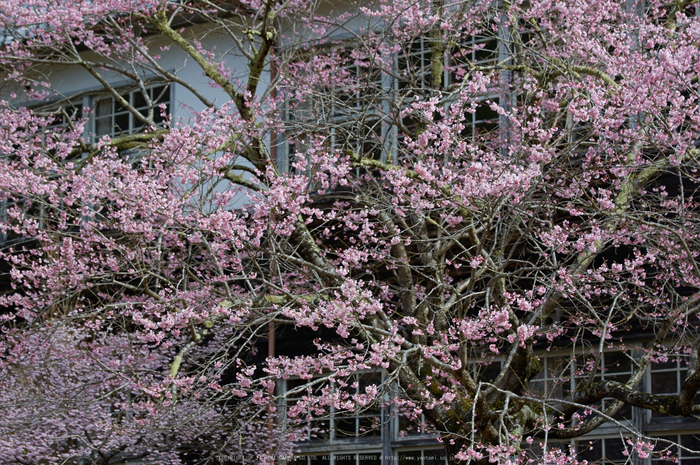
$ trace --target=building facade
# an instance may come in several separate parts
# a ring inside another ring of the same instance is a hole
[[[181,192],[200,192],[180,208],[196,205],[202,218],[223,212],[230,224],[239,219],[230,212],[250,211],[255,219],[256,178],[268,171],[281,192],[294,182],[312,210],[305,222],[318,236],[346,253],[334,258],[352,280],[377,283],[371,296],[384,295],[387,314],[408,308],[410,297],[421,303],[382,333],[383,343],[400,334],[405,367],[393,359],[330,376],[328,371],[283,373],[272,388],[280,426],[304,430],[292,463],[310,465],[434,465],[454,461],[454,451],[439,436],[462,440],[466,429],[447,435],[425,416],[431,402],[418,400],[401,373],[409,367],[418,378],[435,380],[464,359],[466,376],[495,399],[492,403],[497,434],[516,444],[509,455],[535,461],[549,449],[573,450],[590,463],[667,464],[666,455],[637,452],[628,437],[642,438],[675,455],[682,465],[700,464],[700,425],[693,414],[671,416],[630,402],[605,418],[614,398],[590,399],[575,395],[610,380],[652,400],[681,394],[693,362],[695,325],[658,340],[663,315],[654,311],[638,312],[630,293],[624,294],[625,310],[615,314],[619,296],[590,284],[605,273],[663,275],[649,262],[634,268],[633,240],[597,251],[592,231],[614,231],[626,176],[623,164],[610,178],[588,183],[600,208],[585,225],[575,187],[596,166],[596,158],[622,148],[652,167],[671,156],[651,134],[678,119],[663,107],[617,117],[633,103],[616,101],[615,90],[625,78],[625,62],[609,37],[595,38],[608,46],[587,52],[604,63],[582,65],[551,54],[567,37],[552,27],[550,15],[523,4],[512,18],[506,4],[405,5],[390,24],[379,5],[367,10],[320,4],[307,21],[295,10],[269,30],[254,2],[212,2],[211,10],[181,1],[192,10],[174,8],[170,22],[146,18],[138,36],[112,37],[117,55],[83,44],[66,60],[60,47],[30,70],[28,81],[8,79],[7,102],[51,118],[47,133],[66,131],[78,120],[84,122],[80,153],[66,161],[82,167],[106,144],[139,171],[141,156],[157,146],[163,126],[175,134],[209,111],[227,124],[204,127],[205,141],[189,139],[171,152],[188,156],[190,145],[199,143],[201,176],[174,183]],[[298,250],[314,248],[295,237],[287,255],[274,249],[288,247],[288,241],[265,243],[255,257],[223,271],[205,234],[187,234],[187,264],[211,261],[222,296],[214,306],[233,321],[230,286],[273,289],[245,309],[259,306],[271,328],[283,320],[292,327],[335,328],[318,315],[304,319],[293,312],[328,310],[329,292],[308,276],[335,275],[291,256]],[[499,207],[465,187],[457,194],[438,177],[474,171],[474,191],[493,189],[492,198],[520,189],[508,170],[536,157],[569,160],[532,181],[553,187],[531,195],[530,206],[520,208],[520,197],[508,213],[537,216],[547,196],[576,200],[558,205],[541,221],[555,231],[572,224],[586,230],[579,248],[547,231],[528,237],[530,225],[510,224]],[[404,244],[405,259],[373,267],[357,245],[374,237],[352,222],[363,214],[378,217],[395,206],[396,242],[385,241],[386,249]],[[1,219],[8,225],[24,216],[36,220],[35,231],[52,230],[63,238],[75,232],[56,225],[61,211],[51,196],[4,196]],[[695,6],[630,3],[618,25],[635,24],[636,16],[665,12],[658,22],[625,29],[618,40],[639,41],[655,27],[674,28],[668,18],[675,14],[684,32],[692,35]],[[316,336],[259,326],[247,342],[256,349],[237,360],[261,360],[262,354],[293,357]],[[211,328],[222,321],[206,314],[181,324],[171,350],[181,362],[193,345],[217,340]],[[143,289],[124,271],[124,302],[96,291],[84,305],[104,300],[131,309],[134,293],[164,296],[160,275],[146,265],[140,281],[155,280]],[[343,400],[361,398],[379,385],[382,393],[374,402],[354,409],[329,405],[295,413],[300,423],[286,423],[287,414],[319,392]],[[189,360],[193,373],[252,383],[231,360],[221,371],[204,348]],[[424,193],[409,186],[393,198],[391,176],[376,175],[410,164],[410,180],[433,176]],[[690,168],[669,183],[658,173],[644,185],[655,191],[695,191]],[[507,334],[517,317],[526,321],[531,301],[543,306],[551,295],[560,295],[556,310]],[[462,7],[472,9],[470,26],[427,26],[421,15],[465,15]],[[420,255],[421,244],[455,235],[439,266]],[[6,225],[0,238],[7,255],[36,239]],[[528,360],[539,360],[537,374],[509,368],[530,329]],[[340,337],[361,355],[357,339],[375,313],[369,312]],[[555,287],[582,264],[592,267],[585,284]],[[593,431],[567,439],[554,434],[605,417]],[[478,227],[454,233],[471,209],[485,211]],[[691,106],[697,103],[697,78],[674,98]],[[125,463],[130,454],[121,452],[107,460],[90,454],[75,463]],[[336,164],[353,164],[342,180],[331,181],[334,167],[322,164],[332,154]],[[686,128],[698,123],[690,115],[667,131],[687,142]],[[671,284],[678,301],[694,302],[695,288]],[[531,417],[521,421],[507,406],[510,401],[528,403]],[[171,279],[174,294],[199,278],[197,272]],[[108,205],[80,207],[79,218],[116,208],[121,198]],[[323,217],[331,208],[353,212],[341,226]],[[114,13],[89,30],[97,35],[125,18]],[[48,95],[37,100],[32,92],[41,74],[50,80]],[[431,201],[443,195],[459,215],[443,214]],[[220,361],[239,349],[233,329],[230,345],[214,354]],[[153,324],[144,317],[135,326],[173,328],[165,316]],[[367,198],[379,199],[374,213],[354,211]],[[413,289],[404,286],[401,265],[413,266]],[[601,118],[592,102],[603,99],[615,102]],[[512,278],[509,290],[494,304],[503,275]],[[451,324],[460,329],[444,330],[444,347],[434,328]],[[13,40],[28,44],[33,36],[19,30]],[[646,277],[632,276],[629,287],[643,288]],[[270,224],[288,214],[280,200],[280,213],[270,213]],[[475,245],[493,222],[494,238]],[[450,305],[452,320],[430,309]],[[618,117],[618,134],[600,129]],[[635,129],[645,124],[647,134],[632,144]],[[120,279],[113,277],[96,279],[106,289]],[[425,273],[431,266],[438,270],[439,286]],[[474,348],[483,332],[494,342]],[[290,280],[294,289],[309,293],[298,298],[281,278]],[[649,38],[645,51],[666,46]],[[179,366],[173,361],[166,370],[174,380]],[[441,385],[434,388],[436,401],[446,397]],[[371,293],[350,303],[361,309]],[[484,271],[495,256],[504,265]],[[162,251],[163,236],[147,246]],[[236,406],[236,393],[219,403]],[[540,436],[523,437],[525,424]],[[209,296],[195,293],[191,307]],[[460,326],[460,321],[472,321],[477,330]],[[190,329],[192,341],[176,339]],[[423,371],[425,358],[437,373]],[[567,184],[550,181],[557,172]],[[611,184],[622,192],[610,199]],[[367,337],[367,346],[378,344],[376,336]],[[653,308],[651,296],[638,299]],[[495,321],[507,306],[505,321]],[[401,401],[411,398],[410,413]],[[250,252],[246,242],[235,251]],[[470,195],[483,203],[463,200]]]

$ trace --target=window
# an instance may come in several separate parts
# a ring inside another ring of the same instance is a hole
[[[327,150],[349,150],[361,156],[374,159],[385,159],[381,119],[384,90],[384,75],[372,59],[371,53],[365,54],[361,52],[363,43],[351,43],[338,47],[322,49],[316,54],[304,57],[309,61],[306,66],[293,63],[289,66],[290,79],[305,79],[314,84],[305,92],[295,92],[288,96],[285,108],[285,137],[282,146],[286,156],[278,158],[278,169],[284,172],[312,175],[314,168],[305,164],[306,151],[313,145],[322,146]],[[328,71],[329,63],[340,64],[339,69],[334,71],[330,82],[320,80],[315,74]],[[359,176],[366,171],[357,168],[353,174]],[[306,167],[302,170],[298,169],[299,163]]]
[[[700,9],[692,2],[662,2],[651,4],[647,1],[648,12],[647,10],[646,15],[650,16],[654,19],[654,23],[658,25],[664,26],[672,17],[674,22],[676,18],[669,15],[681,12],[687,17],[700,16]]]
[[[571,381],[571,371],[570,360],[565,357],[544,357],[540,359],[541,372],[531,381],[529,388],[530,393],[536,396],[544,398],[561,398],[563,394],[570,391]]]
[[[335,136],[333,145],[344,150],[349,150],[362,157],[377,160],[381,160],[384,153],[381,134],[381,124],[379,120],[372,118],[373,119],[363,120],[359,124],[340,126],[334,130]],[[366,173],[366,169],[356,168],[354,174],[358,177]]]
[[[637,463],[649,463],[653,465],[700,465],[700,438],[699,434],[685,433],[659,436],[660,441],[656,442],[652,457],[646,462],[638,459],[633,461],[635,454],[632,446],[619,436],[615,437],[585,440],[580,440],[576,446],[579,460],[587,460],[591,464],[616,464]],[[680,444],[680,448],[675,445]]]
[[[441,57],[443,73],[441,77],[441,83],[443,87],[456,84],[461,81],[464,75],[468,73],[470,68],[474,66],[488,67],[497,64],[499,60],[507,58],[498,54],[504,53],[499,50],[499,38],[495,35],[483,35],[479,34],[470,36],[446,51],[445,57]],[[402,47],[396,62],[398,80],[397,89],[408,97],[425,91],[433,86],[433,49],[430,37],[420,36]]]
[[[574,117],[571,111],[566,112],[565,130],[567,135],[567,144],[570,150],[574,153],[584,153],[590,148],[596,146],[598,137],[594,127],[589,120],[583,121]]]
[[[383,69],[381,63],[374,63],[371,53],[362,53],[364,44],[360,41],[310,51],[289,66],[287,78],[296,80],[308,77],[307,82],[313,82],[312,89],[288,96],[285,108],[285,139],[281,145],[285,156],[278,157],[278,170],[295,174],[294,163],[300,161],[313,138],[327,138],[328,149],[350,149],[366,158],[381,160],[401,160],[406,148],[405,140],[417,138],[422,129],[419,115],[404,114],[401,129],[388,125],[386,116],[394,105],[402,109],[420,94],[425,94],[433,85],[433,45],[429,36],[420,36],[409,42],[402,43],[394,59],[392,71]],[[504,59],[505,49],[499,45],[500,31],[470,36],[456,46],[448,47],[441,58],[441,84],[443,88],[458,82],[470,66],[490,66]],[[465,114],[463,137],[483,143],[502,144],[497,135],[497,129],[501,124],[501,118],[494,106],[502,103],[501,88],[497,86],[486,94],[474,97],[477,101],[472,111]],[[341,64],[340,69],[324,81],[317,76],[327,76],[330,64]],[[361,177],[366,171],[358,168],[354,174]],[[450,97],[446,95],[445,105],[450,105]]]
[[[302,454],[291,463],[298,465],[382,465],[382,421],[383,411],[382,398],[373,404],[353,412],[332,410],[324,415],[310,406],[306,418],[300,418],[307,429],[307,441],[298,444]],[[328,380],[305,380],[295,379],[281,380],[281,391],[293,393],[284,399],[287,410],[301,401],[308,395],[328,392],[334,395],[341,393],[340,399],[367,392],[368,386],[379,386],[383,381],[384,375],[382,371],[356,373],[342,379]]]
[[[380,451],[360,452],[356,452],[342,452],[322,454],[312,454],[297,457],[291,464],[296,465],[382,465],[382,455]],[[447,465],[446,455],[443,449],[432,449],[426,449],[404,450],[398,451],[395,455],[398,459],[398,465]]]
[[[497,111],[492,108],[492,104],[498,105],[500,100],[496,97],[492,98],[485,98],[477,103],[476,107],[472,113],[467,113],[464,123],[465,128],[461,133],[468,138],[473,138],[477,137],[482,138],[491,134],[498,128],[500,116]]]
[[[331,89],[333,96],[333,117],[338,118],[348,117],[354,115],[362,117],[368,112],[372,112],[380,103],[382,86],[382,74],[369,57],[357,56],[352,48],[343,48],[338,53],[338,59],[341,65],[341,75],[342,85],[338,88]]]
[[[427,435],[431,435],[430,431],[432,429],[431,425],[427,422],[423,413],[414,418],[409,417],[405,414],[399,413],[397,420],[398,427],[397,428],[397,439],[401,439]]]
[[[309,382],[308,380],[298,379],[282,380],[281,391],[289,393],[285,398],[285,412],[302,401],[309,395],[320,395],[324,390],[329,388],[328,382],[317,382],[308,387],[303,389]],[[315,414],[310,407],[306,413],[306,418],[303,418],[303,414],[299,416],[306,431],[306,440],[326,440],[330,438],[330,419],[328,416],[312,420]]]
[[[650,386],[652,394],[667,395],[675,395],[679,394],[682,385],[687,375],[687,363],[683,360],[676,359],[665,362],[655,363],[651,365],[650,376]],[[651,413],[652,418],[661,417],[665,415],[655,412]],[[696,397],[695,401],[700,403],[700,392]]]
[[[415,93],[428,88],[432,86],[431,78],[432,74],[432,51],[429,37],[419,37],[409,43],[404,45],[397,59],[398,83],[398,90],[403,92],[406,96],[410,96]]]
[[[348,438],[371,437],[379,437],[381,429],[381,406],[375,405],[365,410],[349,414],[345,414],[333,415],[331,419],[331,425],[335,439]],[[382,372],[374,372],[372,373],[363,373],[353,375],[347,382],[347,386],[337,387],[341,390],[347,392],[349,396],[366,393],[367,387],[372,385],[377,386],[382,383]]]
[[[488,67],[506,59],[506,49],[498,44],[502,40],[498,33],[471,35],[444,51],[444,56],[439,58],[442,72],[440,89],[433,85],[433,55],[435,51],[431,43],[432,38],[423,36],[403,45],[396,62],[396,82],[395,87],[400,97],[399,105],[407,105],[420,94],[428,95],[428,90],[442,91],[443,106],[448,107],[456,101],[457,92],[461,92],[459,84],[465,75],[475,66]],[[482,146],[487,145],[499,148],[504,145],[500,139],[498,129],[505,121],[499,114],[496,107],[508,103],[502,97],[503,85],[496,84],[485,93],[471,96],[470,101],[474,104],[464,112],[463,128],[460,135],[466,141]],[[407,139],[416,139],[426,126],[420,122],[421,114],[408,114],[404,111],[402,125],[406,132],[398,131],[397,138],[397,160],[403,159]],[[408,151],[409,157],[415,151]],[[505,74],[499,79],[506,79]]]
[[[69,209],[66,205],[56,206],[48,203],[48,197],[44,195],[27,196],[15,195],[7,191],[0,201],[0,244],[13,246],[19,243],[33,241],[32,237],[40,230],[61,224],[68,228],[74,226],[72,219],[78,217],[76,205]],[[56,106],[48,110],[37,111],[37,114],[48,116],[50,122],[46,127],[41,139],[45,145],[38,146],[36,150],[41,150],[42,154],[53,158],[55,163],[63,163],[63,160],[54,159],[55,150],[49,149],[48,138],[60,139],[63,132],[77,120],[83,117],[83,108],[82,104],[70,102],[60,106]],[[10,223],[21,223],[32,233],[30,237],[20,235],[8,225]],[[19,160],[16,155],[2,155],[9,162]],[[76,161],[74,157],[71,161]]]
[[[578,442],[576,448],[579,460],[586,460],[591,464],[622,464],[629,463],[629,456],[624,453],[628,451],[621,437],[612,438],[592,439],[588,440],[584,439]]]
[[[117,136],[135,133],[144,129],[144,123],[130,112],[112,97],[108,97],[97,100],[94,105],[94,132],[98,138],[106,135],[111,136]],[[170,91],[168,85],[157,85],[146,88],[145,94],[140,89],[122,94],[123,98],[136,110],[147,116],[149,108],[153,106],[153,120],[158,124],[162,123],[170,112]],[[160,109],[160,105],[165,105],[165,110]]]
[[[661,456],[655,455],[651,460],[651,465],[669,465],[673,464],[688,465],[700,465],[700,434],[696,433],[694,434],[678,434],[659,436],[663,441],[658,441],[654,449],[656,453],[661,454]],[[681,444],[680,448],[674,444]]]
[[[603,380],[612,380],[622,383],[626,383],[631,378],[632,372],[632,365],[630,357],[625,353],[617,351],[600,353],[599,360],[594,355],[579,359],[575,380],[577,385],[588,383],[590,381],[593,383]],[[616,419],[627,419],[631,418],[632,411],[630,405],[625,405],[616,416]],[[610,399],[604,399],[600,407],[602,410],[609,405]],[[592,379],[590,370],[592,367],[596,369]]]
[[[79,103],[71,103],[57,108],[52,112],[54,115],[53,120],[47,127],[47,129],[54,129],[68,126],[70,122],[71,122],[83,117],[83,106]]]
[[[450,85],[458,82],[467,73],[470,66],[488,66],[495,65],[499,59],[499,42],[498,38],[492,36],[478,35],[472,35],[466,40],[454,47],[451,51],[449,63],[449,73]]]
[[[478,382],[491,383],[495,381],[502,370],[502,360],[486,360],[483,362],[472,365],[472,375]]]
[[[652,364],[651,371],[651,394],[678,394],[683,381],[687,373],[687,366],[679,360],[672,360],[666,362],[656,363]]]
[[[446,57],[441,57],[443,73],[441,80],[443,87],[459,82],[471,66],[488,66],[496,64],[499,58],[499,40],[496,36],[478,35],[472,35],[447,51]],[[408,96],[433,87],[433,48],[429,37],[421,36],[406,44],[402,48],[397,59],[398,83],[397,88]]]
[[[529,392],[533,397],[555,399],[564,397],[578,386],[594,383],[604,380],[613,380],[624,384],[631,378],[633,371],[633,364],[629,355],[620,351],[603,352],[599,357],[595,353],[587,356],[578,355],[575,362],[568,356],[540,356],[540,364],[541,370],[536,377],[531,380],[529,387]],[[614,418],[618,420],[631,419],[632,415],[632,408],[626,404]],[[604,399],[601,403],[591,406],[596,409],[603,409],[609,406],[610,399]]]
[[[296,126],[311,126],[306,129],[316,128],[324,124],[342,123],[350,118],[357,119],[363,118],[370,113],[375,113],[382,103],[383,75],[371,52],[364,53],[364,45],[360,43],[347,43],[340,47],[322,47],[310,50],[297,60],[286,67],[287,79],[295,82],[302,81],[309,84],[309,88],[301,88],[289,89],[291,94],[287,95],[285,120],[294,122]]]
[[[307,441],[315,441],[336,442],[346,440],[362,438],[377,442],[381,434],[382,422],[382,409],[381,400],[354,412],[339,412],[332,408],[329,414],[321,415],[319,410],[310,407],[305,419],[300,417],[307,429]],[[343,393],[341,397],[346,398],[366,392],[368,386],[379,386],[383,381],[383,372],[365,372],[351,375],[348,378],[312,383],[308,388],[304,388],[310,381],[297,379],[282,380],[282,391],[294,393],[286,397],[285,405],[287,409],[305,400],[308,396],[320,394],[327,391],[334,393],[339,391]]]
[[[78,204],[74,204],[70,209],[64,205],[50,205],[46,198],[13,198],[9,196],[0,200],[0,223],[4,224],[0,230],[0,244],[11,246],[21,241],[31,241],[36,232],[54,227],[75,228],[83,217]],[[144,124],[116,102],[113,97],[93,99],[94,111],[92,117],[94,131],[98,137],[106,135],[113,136],[138,132],[144,128]],[[146,88],[145,94],[139,90],[124,93],[123,97],[137,110],[147,115],[149,108],[153,107],[153,119],[158,124],[162,123],[170,110],[170,93],[168,85],[155,85]],[[84,104],[88,104],[90,99],[86,97],[76,102],[69,102],[42,112],[41,114],[49,115],[53,118],[46,128],[48,133],[54,133],[53,137],[60,137],[60,132],[74,121],[87,116],[83,114]],[[27,230],[29,237],[21,236],[8,227],[7,223],[20,221],[30,226]],[[165,105],[165,110],[161,109],[160,105]],[[53,153],[48,151],[49,156]]]

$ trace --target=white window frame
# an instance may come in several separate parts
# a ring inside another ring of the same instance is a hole
[[[137,133],[143,129],[144,125],[138,118],[125,108],[117,108],[120,106],[114,97],[110,95],[104,96],[92,96],[91,101],[91,133],[98,139],[104,136],[115,137]],[[145,87],[154,109],[154,121],[159,124],[172,113],[172,97],[173,85],[169,83],[152,83]],[[146,106],[135,106],[138,98],[143,95],[141,89],[133,89],[120,94],[137,110],[147,110]],[[126,128],[118,128],[117,117],[126,118]],[[166,105],[165,114],[161,115],[160,105]],[[101,105],[112,107],[108,110],[101,110]],[[104,128],[112,128],[108,131],[99,126],[104,121]]]
[[[349,412],[337,412],[332,406],[327,415],[320,420],[326,422],[327,420],[329,429],[327,438],[315,438],[308,434],[305,444],[314,445],[321,443],[334,444],[340,444],[345,443],[366,437],[359,431],[362,419],[378,416],[380,423],[384,420],[381,406],[378,412],[371,412],[363,411],[359,413]],[[298,401],[305,396],[305,392],[301,392],[294,395],[294,397],[288,397],[286,394],[289,390],[288,386],[291,381],[297,381],[301,379],[299,377],[279,380],[279,392],[285,393],[282,403],[283,410],[286,416],[288,401]],[[355,425],[355,435],[346,435],[340,436],[336,435],[336,423],[348,418],[353,418]],[[379,386],[385,382],[387,373],[383,370],[363,370],[351,374],[350,376],[357,377],[364,375],[379,375],[375,384]],[[337,383],[334,379],[326,379],[320,383],[328,383],[334,390]],[[356,378],[357,385],[354,394],[360,394],[361,382]],[[381,437],[381,431],[384,426],[380,424],[378,428],[372,430],[377,432],[377,437]],[[310,383],[315,380],[301,380],[305,383]],[[348,383],[349,388],[353,383]],[[320,389],[314,386],[312,389]]]

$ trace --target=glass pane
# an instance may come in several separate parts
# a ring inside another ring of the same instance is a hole
[[[681,445],[686,448],[690,449],[690,451],[682,450],[681,452],[682,462],[683,464],[696,463],[700,463],[696,461],[700,458],[700,437],[697,435],[686,434],[681,436]],[[690,460],[692,457],[693,461]]]
[[[479,42],[474,46],[475,49],[480,48],[474,51],[474,59],[477,63],[481,63],[497,59],[498,43],[496,39],[487,39],[484,43],[484,39],[475,39]]]
[[[579,460],[587,460],[590,462],[595,462],[599,460],[602,456],[602,440],[596,440],[594,441],[582,442],[577,445],[578,456]]]
[[[492,109],[489,102],[484,102],[477,107],[474,116],[474,123],[477,128],[479,133],[483,134],[492,130],[496,127],[499,120],[499,116],[497,112]]]
[[[132,93],[132,105],[137,109],[143,109],[147,107],[147,103],[146,100],[143,95],[141,91],[137,91]]]
[[[625,462],[627,457],[624,454],[626,448],[621,439],[605,439],[605,454],[607,459],[612,460],[616,462],[620,461]]]
[[[536,380],[538,381],[531,381],[529,385],[528,391],[533,395],[537,396],[541,396],[545,394],[545,382],[540,380]]]
[[[677,373],[674,371],[670,372],[662,373],[652,373],[652,394],[673,394],[678,392],[677,377]]]
[[[68,112],[72,120],[73,119],[82,118],[83,116],[83,108],[82,104],[77,104],[72,107]]]
[[[115,100],[114,103],[114,113],[124,112],[127,111],[119,102]],[[129,102],[129,98],[130,98],[128,94],[122,96],[127,102]]]
[[[109,135],[112,134],[113,125],[112,122],[112,118],[108,116],[108,117],[96,119],[95,123],[96,127],[95,128],[97,136]]]
[[[688,434],[681,436],[681,444],[682,446],[699,452],[700,456],[700,438],[696,435]]]
[[[484,367],[480,367],[480,376],[477,377],[479,381],[489,382],[493,382],[499,375],[501,370],[501,366],[500,362],[494,362]]]
[[[309,382],[307,380],[299,379],[290,379],[286,380],[286,387],[287,391],[291,390],[300,386],[304,386],[304,385]]]
[[[422,418],[420,417],[414,420],[412,420],[403,415],[399,416],[399,436],[404,437],[410,435],[422,434]]]
[[[652,371],[667,369],[673,369],[677,368],[677,362],[674,360],[670,360],[666,362],[656,363],[652,364]]]
[[[356,425],[355,418],[337,418],[335,421],[335,433],[336,437],[341,437],[356,436]]]
[[[364,436],[376,436],[380,434],[380,418],[373,416],[363,416],[358,418],[359,435]]]
[[[95,107],[95,116],[98,117],[105,116],[109,115],[113,113],[113,109],[112,105],[113,101],[110,97],[109,99],[103,99],[98,101]]]
[[[632,409],[630,405],[626,404],[625,404],[615,416],[616,419],[631,419],[632,415]],[[611,400],[606,400],[606,404],[608,402],[612,403],[615,399],[609,399]]]
[[[160,86],[156,86],[150,89],[149,90],[149,95],[151,99],[155,104],[166,101],[170,101],[167,86],[162,85]]]
[[[622,383],[627,383],[631,377],[631,373],[620,374],[616,374],[610,373],[612,374],[607,374],[605,377],[606,380],[611,380],[616,381]]]
[[[324,439],[329,437],[330,425],[330,420],[317,420],[309,422],[309,426],[311,429],[311,437],[314,438],[324,438]]]
[[[361,145],[362,155],[363,157],[377,160],[381,159],[381,142],[378,135],[374,132],[373,128],[362,134],[363,140]]]
[[[165,112],[158,107],[154,108],[154,118],[153,118],[157,125],[158,124],[163,123],[167,118],[170,113],[170,105],[166,104]]]
[[[55,114],[57,115],[53,115],[53,120],[52,118],[51,122],[48,127],[50,127],[63,126],[66,122],[66,120],[63,114]]]
[[[631,371],[631,361],[629,357],[625,354],[621,352],[616,352],[612,353],[605,353],[605,363],[606,373],[627,373]]]
[[[547,357],[546,360],[547,376],[551,378],[552,377],[558,377],[569,373],[569,364],[570,360],[565,358],[555,357]]]
[[[116,134],[124,133],[128,133],[130,128],[129,119],[130,115],[127,113],[123,113],[115,115],[114,120],[114,130]]]
[[[676,457],[678,453],[677,446],[671,444],[678,442],[678,437],[674,435],[675,436],[660,436],[659,439],[664,439],[663,443],[660,441],[655,444],[654,452],[660,452],[669,453],[671,457]]]

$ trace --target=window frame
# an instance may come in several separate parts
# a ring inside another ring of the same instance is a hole
[[[144,130],[145,126],[132,112],[121,106],[111,94],[103,95],[96,94],[89,97],[90,109],[90,132],[96,141],[105,136],[112,138],[139,133]],[[151,82],[142,89],[132,87],[119,92],[122,97],[128,96],[128,103],[138,111],[148,110],[149,104],[144,100],[144,105],[138,105],[137,99],[143,96],[143,90],[149,93],[154,112],[154,120],[157,124],[161,124],[172,114],[173,92],[173,84],[168,82]],[[118,129],[117,116],[127,119],[127,130]],[[103,114],[99,114],[101,104],[112,106]],[[101,120],[106,122],[109,117],[109,121],[104,127],[110,126],[110,131],[100,129]],[[162,104],[166,106],[165,110],[159,109]]]

